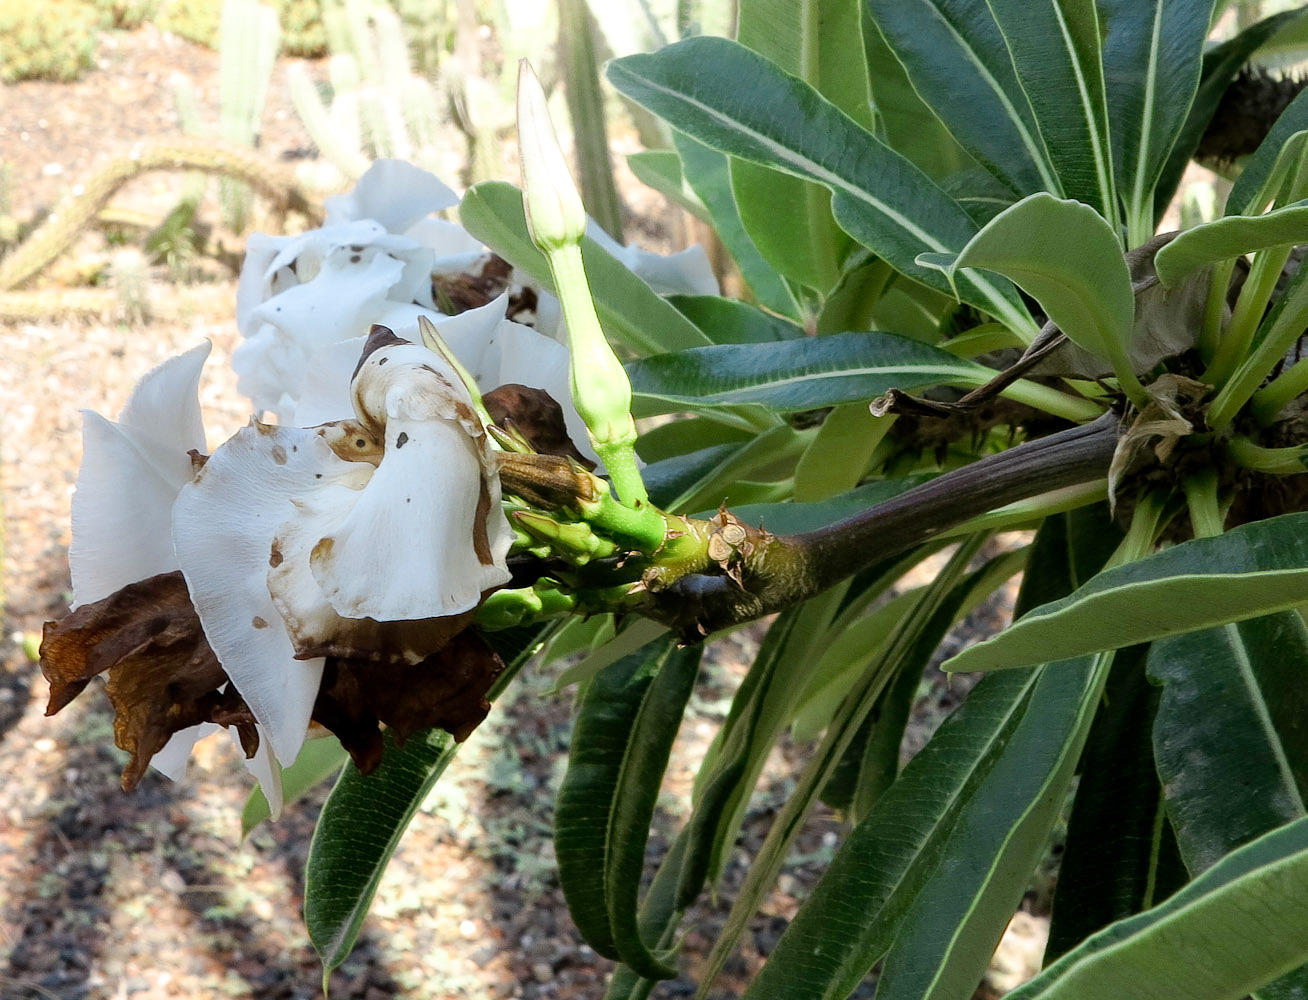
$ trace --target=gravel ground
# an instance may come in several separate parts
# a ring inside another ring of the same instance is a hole
[[[117,789],[124,756],[112,745],[108,702],[93,689],[54,719],[42,717],[48,688],[20,644],[67,608],[69,504],[80,456],[80,408],[115,414],[141,373],[205,337],[215,344],[201,393],[212,445],[234,432],[248,416],[226,363],[236,342],[233,280],[219,273],[177,286],[156,272],[150,296],[162,306],[151,323],[50,317],[37,323],[0,325],[6,360],[0,368],[0,477],[4,492],[6,613],[0,655],[0,915],[0,999],[104,1000],[219,997],[300,1000],[321,996],[320,968],[301,924],[302,869],[323,790],[292,807],[281,821],[239,841],[239,816],[249,782],[232,746],[218,738],[200,745],[185,781],[175,784],[151,772],[132,796]],[[331,995],[342,1000],[468,997],[599,997],[611,965],[583,945],[567,913],[553,868],[552,801],[563,771],[571,724],[571,692],[549,695],[552,677],[530,669],[471,739],[416,818],[382,884],[355,954],[331,979]],[[191,76],[205,111],[216,121],[216,55],[148,28],[105,36],[98,70],[76,85],[22,84],[0,91],[0,144],[10,212],[23,219],[133,140],[175,132],[169,81],[175,71]],[[678,743],[650,850],[655,861],[684,817],[674,811],[752,655],[756,636],[747,632],[715,644]],[[715,989],[715,997],[736,997],[812,886],[842,835],[836,817],[822,811],[803,833],[787,870]],[[663,985],[655,996],[689,996],[693,979],[805,751],[788,744],[775,751],[715,907],[696,913],[683,962],[688,978]],[[310,156],[309,144],[283,98],[284,64],[273,84],[263,135],[263,152],[280,160]],[[1022,981],[1042,949],[1043,919],[1020,914],[994,972],[996,990]],[[136,181],[122,202],[165,212],[178,194],[174,177]],[[959,697],[938,680],[914,725],[918,740]],[[103,260],[103,244],[90,238],[75,253]],[[973,625],[993,628],[996,610]]]

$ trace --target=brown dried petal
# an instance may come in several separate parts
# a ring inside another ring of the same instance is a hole
[[[513,428],[522,433],[538,453],[574,459],[588,469],[594,469],[596,464],[581,454],[567,434],[563,411],[559,403],[544,390],[517,384],[505,384],[484,394],[483,401],[494,422],[505,429]]]
[[[458,742],[466,739],[490,710],[485,695],[504,664],[476,633],[468,629],[451,640],[443,649],[419,663],[381,666],[364,661],[329,657],[313,714],[314,720],[334,732],[361,771],[368,774],[381,760],[382,745],[378,723],[391,727],[400,743],[414,733],[435,727],[447,730]]]
[[[52,688],[46,715],[57,713],[82,691],[93,676],[108,671],[107,692],[115,710],[115,743],[133,756],[122,775],[123,788],[134,788],[151,759],[177,731],[208,721],[236,727],[248,756],[258,747],[253,718],[235,690],[219,691],[228,680],[204,635],[179,570],[134,583],[98,602],[82,606],[61,621],[45,623],[40,665]]]

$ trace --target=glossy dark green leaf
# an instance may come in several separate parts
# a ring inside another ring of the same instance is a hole
[[[1127,210],[1128,223],[1136,225],[1131,238],[1132,245],[1144,242],[1153,232],[1153,192],[1177,136],[1186,119],[1199,84],[1203,50],[1213,11],[1213,0],[1100,0],[1099,9],[1104,36],[1102,62],[1116,180]]]
[[[609,63],[608,76],[617,89],[702,142],[731,155],[758,162],[822,184],[832,191],[835,218],[847,232],[904,274],[944,292],[951,292],[943,277],[915,263],[918,253],[958,251],[975,232],[975,225],[964,210],[910,162],[884,144],[799,79],[738,44],[723,39],[702,37],[685,40],[653,54],[631,56]],[[1030,332],[1033,326],[1012,287],[1005,281],[980,276],[960,280],[957,289],[963,300],[993,314],[1018,329]]]
[[[858,31],[859,4],[848,2],[811,4],[765,0],[742,0],[738,9],[736,40],[785,71],[801,78],[865,128],[871,128],[865,69]],[[744,226],[776,272],[819,293],[826,293],[836,282],[849,240],[833,219],[830,193],[821,186],[756,163],[733,159],[730,170],[731,184]]]
[[[1030,102],[1049,160],[1061,183],[1061,194],[1089,205],[1112,224],[1119,217],[1100,48],[1100,28],[1094,0],[986,0],[1009,48],[1018,79]]]
[[[955,139],[915,89],[908,75],[875,22],[869,4],[862,4],[861,24],[868,75],[867,83],[875,111],[874,133],[944,187],[949,177],[961,171],[984,171]],[[1012,189],[1005,188],[1009,202],[1013,197]]]
[[[652,501],[661,508],[665,508],[742,448],[747,442],[717,444],[655,462],[642,469],[642,476]]]
[[[672,638],[657,640],[601,671],[588,685],[580,702],[567,771],[556,804],[555,839],[561,883],[573,918],[589,944],[599,953],[622,961],[646,978],[666,978],[676,973],[653,955],[638,926],[638,898],[648,832],[664,769],[695,677],[701,651],[698,646],[675,650]]]
[[[732,186],[729,157],[679,132],[674,132],[674,141],[683,164],[685,179],[709,213],[716,233],[739,268],[742,276],[760,303],[781,314],[796,317],[800,316],[800,309],[794,295],[782,276],[763,255],[745,227]],[[739,342],[715,335],[715,331],[701,327],[716,343]]]
[[[1308,634],[1297,612],[1284,612],[1155,642],[1149,658],[1149,675],[1162,686],[1162,698],[1153,730],[1155,757],[1181,852],[1191,873],[1199,874],[1237,847],[1274,828],[1306,815],[1305,795],[1308,790],[1308,688],[1302,683],[1304,663],[1308,663]]]
[[[309,935],[324,965],[324,979],[347,958],[352,949],[386,867],[412,817],[458,749],[449,734],[437,729],[413,735],[399,748],[389,730],[384,733],[385,747],[382,763],[366,777],[350,766],[345,769],[325,802],[311,841],[305,875],[304,916]],[[488,635],[487,640],[507,666],[492,692],[492,697],[514,676],[551,630],[551,626],[510,629]]]
[[[1012,1000],[1121,1000],[1124,996],[1146,1000],[1237,1000],[1308,960],[1308,818],[1271,832],[1233,853],[1163,903],[1146,912],[1111,925],[1009,995]]]
[[[998,764],[1025,719],[1028,738],[1034,740],[1041,721],[1028,715],[1031,699],[1043,675],[1035,670],[999,674],[983,679],[881,797],[869,816],[852,831],[825,875],[783,935],[769,961],[745,995],[749,998],[837,998],[847,996],[895,940],[906,912],[941,863],[947,841],[963,813]],[[1049,518],[1037,535],[1018,603],[1019,614],[1047,597],[1066,593],[1098,571],[1113,544],[1114,530],[1097,508]]]
[[[993,370],[922,343],[885,333],[843,333],[770,344],[720,345],[642,359],[627,366],[638,411],[647,414],[702,407],[761,404],[783,411],[796,411],[872,399],[892,388],[908,390],[939,384],[979,386],[994,375]]]
[[[1061,195],[1062,187],[1049,162],[1030,104],[1018,81],[1006,43],[985,0],[870,0],[868,9],[881,34],[906,71],[916,91],[942,121],[956,140],[974,157],[1021,196],[1043,190]]]
[[[712,221],[707,208],[685,181],[680,157],[675,151],[659,149],[643,151],[628,155],[627,162],[633,174],[643,183],[664,195],[701,221],[708,223]]]
[[[689,417],[660,424],[642,433],[637,441],[636,450],[642,459],[652,464],[658,464],[667,459],[674,459],[693,451],[721,444],[743,444],[754,436],[755,430],[719,422],[706,417]]]
[[[1046,604],[997,636],[973,646],[944,664],[947,670],[980,670],[1001,669],[1145,642],[1293,608],[1308,601],[1308,515],[1299,512],[1243,525],[1217,537],[1191,540],[1138,561],[1103,573],[1065,599]]]
[[[1200,82],[1188,116],[1177,137],[1155,190],[1155,216],[1160,219],[1173,198],[1187,164],[1195,152],[1228,86],[1258,48],[1279,31],[1303,17],[1305,12],[1301,10],[1290,10],[1274,14],[1246,28],[1233,38],[1207,51],[1203,57]]]
[[[1122,651],[1112,669],[1101,706],[1090,733],[1081,763],[1081,773],[1059,868],[1044,964],[1050,963],[1110,923],[1148,909],[1183,885],[1188,877],[1163,807],[1162,791],[1154,762],[1150,733],[1158,701],[1158,689],[1147,680],[1140,646]]]
[[[589,238],[583,241],[584,262],[599,317],[608,336],[638,354],[653,354],[709,344],[711,340],[671,305],[651,290],[649,286]],[[524,270],[544,287],[553,291],[552,279],[543,255],[534,247],[527,232],[520,189],[506,183],[493,181],[476,185],[466,193],[459,207],[460,222],[469,232],[515,266]]]
[[[687,295],[671,295],[666,298],[718,344],[768,343],[799,338],[805,335],[803,328],[790,320],[763,310],[744,301],[713,296]]]

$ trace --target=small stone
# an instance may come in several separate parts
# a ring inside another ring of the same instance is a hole
[[[532,965],[531,970],[534,979],[539,983],[543,984],[552,981],[554,977],[554,973],[550,964],[545,962],[537,962]]]

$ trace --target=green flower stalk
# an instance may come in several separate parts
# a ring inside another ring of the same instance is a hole
[[[631,389],[628,377],[604,335],[592,301],[582,259],[581,244],[588,218],[550,121],[545,95],[527,60],[520,61],[517,109],[525,211],[530,236],[547,259],[569,332],[571,390],[578,411],[587,426],[594,450],[604,463],[622,504],[635,509],[646,507],[648,498],[635,455],[636,430],[631,414]]]

